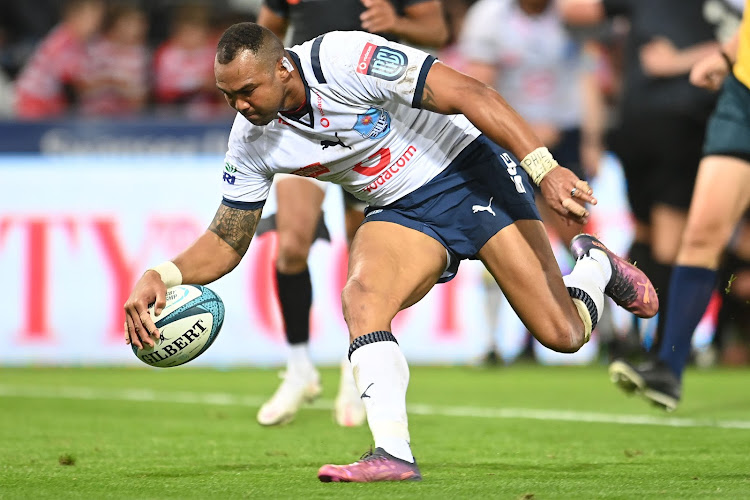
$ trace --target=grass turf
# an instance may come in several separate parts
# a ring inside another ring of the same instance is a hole
[[[350,463],[369,447],[371,439],[368,428],[339,428],[333,423],[330,408],[338,384],[336,370],[322,371],[325,391],[321,402],[300,412],[296,420],[283,428],[262,428],[254,421],[258,405],[278,384],[276,370],[151,369],[145,368],[0,368],[0,498],[354,498],[381,495],[392,498],[506,498],[510,499],[607,498],[627,499],[750,498],[750,372],[734,370],[688,371],[684,403],[676,413],[668,415],[647,406],[640,398],[626,398],[610,385],[604,367],[544,367],[521,364],[499,369],[413,367],[408,400],[415,411],[410,417],[412,444],[425,478],[421,483],[319,484],[315,474],[322,463]],[[652,423],[645,425],[619,424],[641,417]],[[581,422],[591,413],[605,422]]]

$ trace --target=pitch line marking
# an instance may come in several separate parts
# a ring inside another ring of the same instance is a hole
[[[750,421],[742,420],[722,420],[618,414],[561,410],[547,410],[516,408],[493,408],[465,406],[444,406],[421,404],[410,404],[407,411],[412,415],[499,419],[510,419],[579,422],[630,425],[645,425],[671,427],[737,429],[750,430]],[[61,387],[53,388],[38,386],[22,386],[0,385],[0,397],[13,397],[51,399],[71,399],[76,400],[150,402],[192,404],[202,404],[220,406],[237,406],[259,408],[268,398],[257,396],[239,396],[227,393],[161,392],[145,389],[125,389],[115,390],[81,387]],[[320,400],[306,408],[330,411],[334,409],[334,402],[330,400]]]

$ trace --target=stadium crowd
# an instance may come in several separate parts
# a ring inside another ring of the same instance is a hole
[[[716,99],[705,94],[697,97],[661,94],[665,81],[675,82],[677,90],[687,88],[690,67],[735,32],[742,14],[742,0],[690,0],[696,19],[673,17],[659,19],[661,33],[652,31],[655,10],[638,16],[623,15],[610,5],[629,3],[608,1],[607,16],[588,18],[575,8],[575,0],[442,0],[442,5],[451,36],[445,45],[435,51],[440,59],[494,87],[532,123],[537,134],[569,168],[578,162],[580,177],[595,177],[602,150],[614,150],[624,163],[639,163],[644,156],[655,158],[661,145],[648,145],[647,138],[675,130],[663,143],[674,149],[693,145],[694,167],[671,165],[688,178],[678,200],[644,200],[644,187],[633,180],[650,178],[650,172],[631,171],[629,199],[636,213],[636,241],[629,256],[649,273],[660,295],[666,294],[700,156],[703,131]],[[63,4],[55,0],[6,0],[0,4],[0,118],[11,120],[165,115],[197,120],[234,115],[215,86],[213,67],[216,44],[223,30],[234,22],[256,20],[263,0],[180,1],[174,0],[69,0]],[[745,364],[750,360],[746,347],[750,325],[750,256],[748,231],[739,230],[720,273],[715,343],[726,363]],[[635,329],[611,340],[611,352],[628,354],[632,336],[641,334]],[[661,201],[674,202],[681,211],[648,211]],[[689,42],[677,38],[686,30],[712,37]],[[693,109],[662,107],[664,102],[674,102]],[[581,86],[569,85],[580,78]],[[573,235],[559,235],[565,241]],[[692,51],[678,49],[689,45]],[[667,180],[678,178],[675,172]]]

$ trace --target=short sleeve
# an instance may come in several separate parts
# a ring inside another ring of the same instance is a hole
[[[273,177],[262,164],[257,162],[258,155],[254,155],[248,148],[252,146],[248,139],[248,125],[244,124],[245,119],[238,115],[232,128],[227,152],[225,156],[222,172],[222,187],[224,203],[235,208],[259,208],[268,197]]]
[[[382,37],[361,32],[333,32],[325,35],[320,47],[319,61],[313,60],[313,67],[317,64],[328,84],[337,87],[339,91],[347,94],[354,100],[378,104],[393,102],[417,108],[421,107],[421,100],[427,73],[435,61],[435,57],[423,51],[394,42],[389,41]]]
[[[481,0],[470,8],[466,16],[459,40],[459,50],[463,59],[469,62],[476,62],[494,65],[497,61],[498,47],[498,28],[500,24],[499,13],[496,1]]]

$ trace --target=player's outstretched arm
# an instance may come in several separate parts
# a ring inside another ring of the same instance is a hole
[[[564,217],[582,224],[586,222],[589,214],[585,207],[585,203],[597,204],[589,185],[566,168],[559,167],[528,124],[521,117],[497,92],[486,85],[441,63],[434,63],[426,78],[421,105],[425,109],[444,114],[463,114],[485,135],[521,160],[521,166],[540,187],[543,195],[551,208]]]
[[[250,210],[242,210],[220,205],[207,231],[202,235],[189,247],[172,261],[160,265],[146,271],[136,284],[124,306],[125,316],[126,342],[142,348],[143,344],[153,345],[152,338],[158,338],[159,333],[148,312],[149,304],[155,303],[155,313],[159,314],[166,304],[166,287],[184,283],[195,284],[208,284],[230,272],[239,263],[246,252],[255,233],[262,209]]]

